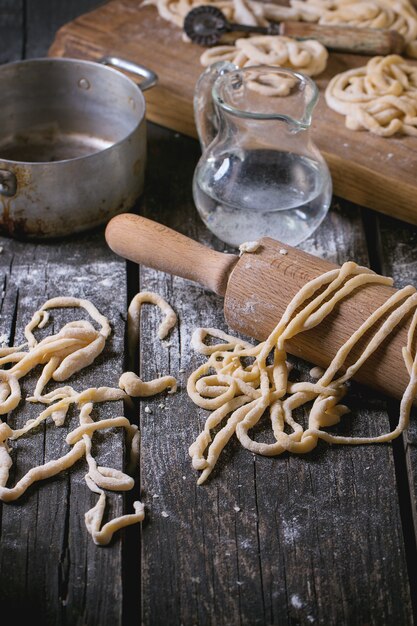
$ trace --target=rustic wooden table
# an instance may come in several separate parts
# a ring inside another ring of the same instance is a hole
[[[1,507],[0,584],[1,606],[13,610],[14,620],[27,614],[41,624],[112,626],[123,624],[167,625],[344,624],[413,624],[417,597],[416,504],[417,482],[417,424],[414,416],[409,432],[391,445],[333,448],[324,444],[305,457],[256,458],[232,442],[224,453],[210,481],[199,488],[186,451],[203,424],[204,412],[195,408],[184,391],[186,375],[201,360],[187,349],[192,329],[200,325],[225,327],[220,299],[185,281],[124,263],[106,248],[102,230],[54,243],[30,244],[2,238],[0,260],[3,287],[0,316],[0,330],[10,344],[21,341],[23,324],[45,299],[60,294],[88,297],[111,319],[114,332],[109,346],[95,365],[77,377],[77,385],[115,384],[124,367],[124,333],[127,303],[139,289],[154,290],[166,297],[179,314],[180,326],[172,335],[170,349],[154,341],[159,313],[150,307],[143,311],[139,369],[146,380],[162,372],[180,376],[182,389],[161,407],[158,396],[138,403],[132,417],[142,431],[140,472],[134,496],[111,495],[111,515],[128,512],[139,491],[146,506],[146,522],[123,531],[108,547],[95,547],[85,529],[84,513],[97,499],[85,486],[83,461],[69,472],[31,488],[21,500]],[[351,258],[394,277],[398,286],[417,282],[417,229],[336,199],[327,218],[315,236],[303,244],[303,249],[338,262]],[[150,124],[146,190],[138,211],[220,250],[224,247],[203,227],[192,204],[190,181],[200,151],[197,142]],[[95,5],[97,0],[0,0],[0,62],[45,55],[58,26]],[[352,385],[350,423],[368,435],[387,430],[397,419],[398,403]],[[15,453],[14,481],[34,465],[56,457],[65,449],[65,430],[46,426],[21,442]],[[106,461],[120,464],[123,439],[115,432]],[[15,425],[27,419],[31,411],[26,407],[11,417]]]

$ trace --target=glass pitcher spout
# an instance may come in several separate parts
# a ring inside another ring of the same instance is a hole
[[[318,90],[314,82],[308,77],[292,70],[266,66],[252,66],[240,69],[230,62],[220,61],[207,68],[201,75],[197,82],[194,97],[194,112],[198,135],[203,151],[213,140],[217,134],[222,115],[228,113],[237,117],[255,120],[280,120],[286,122],[293,132],[308,129],[311,124],[313,111],[318,99]]]
[[[328,167],[310,135],[313,111],[318,99],[318,89],[310,78],[292,70],[267,66],[250,66],[240,69],[230,62],[221,62],[213,65],[202,74],[196,85],[194,103],[195,119],[203,153],[194,173],[193,193],[196,206],[205,224],[223,241],[234,246],[265,236],[272,236],[284,243],[296,246],[316,229],[326,214],[331,201],[332,185]]]

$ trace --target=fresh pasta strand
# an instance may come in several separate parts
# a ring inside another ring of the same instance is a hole
[[[144,505],[138,501],[133,502],[134,509],[134,513],[120,516],[113,519],[101,526],[102,520],[104,513],[106,501],[106,495],[100,488],[99,490],[87,475],[86,480],[87,484],[92,491],[99,494],[99,498],[97,504],[91,509],[85,513],[85,522],[87,529],[96,545],[106,545],[110,543],[114,533],[124,527],[140,522],[144,519]]]
[[[416,9],[409,0],[340,0],[290,0],[290,6],[282,6],[272,3],[249,0],[145,0],[141,6],[151,5],[155,6],[161,18],[170,22],[182,29],[185,16],[190,10],[201,5],[209,5],[219,8],[225,15],[228,20],[239,24],[266,26],[271,22],[294,21],[300,20],[327,25],[335,25],[384,29],[393,29],[399,32],[404,38],[406,42],[406,55],[412,58],[417,58],[417,13]],[[189,41],[184,34],[184,40]]]
[[[232,63],[238,68],[248,68],[255,65],[267,65],[273,67],[292,69],[303,73],[309,76],[315,76],[323,72],[327,65],[328,53],[325,47],[317,41],[313,40],[297,41],[289,37],[274,35],[263,35],[238,39],[231,45],[221,45],[206,49],[200,57],[200,62],[204,67],[220,61],[228,61]],[[297,81],[294,77],[274,72],[264,72],[261,78],[248,79],[246,83],[248,88],[265,96],[275,96],[284,97],[289,95]]]
[[[177,316],[173,309],[162,297],[155,293],[151,292],[139,292],[132,300],[128,309],[128,348],[131,360],[136,349],[140,332],[140,314],[142,305],[146,303],[153,304],[159,307],[165,317],[158,329],[158,336],[161,340],[165,339],[177,322]],[[166,376],[145,382],[133,372],[126,372],[119,378],[119,385],[130,397],[146,397],[155,395],[167,389],[171,390],[167,393],[175,393],[177,386],[177,382],[175,378],[171,376]]]
[[[289,304],[276,327],[265,341],[255,346],[214,329],[197,329],[192,338],[192,347],[208,358],[188,379],[187,392],[195,404],[212,412],[207,419],[204,428],[189,449],[193,467],[202,471],[197,484],[202,484],[211,473],[223,449],[234,433],[243,446],[252,452],[267,456],[277,455],[286,451],[299,454],[310,452],[321,439],[334,444],[362,444],[387,442],[400,435],[408,425],[411,406],[417,391],[417,292],[411,285],[396,292],[370,315],[339,350],[326,370],[320,372],[317,382],[288,382],[285,341],[316,326],[327,317],[338,303],[358,288],[366,288],[367,284],[392,284],[392,279],[380,276],[352,262],[347,262],[339,269],[329,271],[304,285]],[[346,383],[385,340],[402,320],[414,310],[403,352],[404,363],[411,378],[401,402],[398,426],[393,431],[373,437],[345,437],[333,435],[322,429],[337,424],[348,409],[341,401],[346,392]],[[275,443],[256,442],[249,434],[268,409]],[[373,334],[364,347],[360,356],[337,378],[353,348],[372,331]],[[308,425],[305,429],[293,417],[294,410],[313,400],[313,405],[309,412]],[[204,341],[209,335],[226,342],[208,346]],[[253,363],[244,362],[249,356],[253,358]],[[273,359],[270,365],[267,359],[272,353]],[[218,429],[213,439],[211,434],[214,428]],[[292,430],[288,435],[286,427]]]
[[[92,303],[84,299],[69,297],[50,298],[34,315],[25,328],[25,336],[28,342],[28,349],[25,353],[20,345],[17,351],[3,350],[0,366],[14,364],[9,370],[0,370],[0,379],[9,390],[10,394],[2,394],[0,401],[0,415],[5,414],[17,407],[21,399],[21,393],[20,386],[18,381],[39,365],[44,365],[44,369],[35,389],[33,400],[43,402],[43,390],[50,380],[61,382],[68,379],[75,373],[90,365],[104,349],[105,342],[111,331],[109,321],[102,315]],[[43,328],[49,319],[49,310],[56,308],[70,308],[83,308],[100,327],[99,331],[87,320],[78,321],[67,323],[57,334],[48,336],[38,343],[32,332],[38,327]]]
[[[126,443],[129,451],[128,472],[133,475],[138,464],[139,452],[139,429],[124,416],[95,420],[91,416],[95,404],[124,400],[131,396],[150,396],[169,388],[172,394],[176,389],[176,379],[168,376],[144,383],[132,372],[127,372],[120,377],[119,388],[107,387],[94,387],[78,391],[67,385],[46,393],[45,388],[51,380],[62,382],[92,363],[102,351],[111,332],[109,320],[88,300],[70,297],[59,297],[48,300],[34,315],[23,331],[28,344],[0,350],[0,366],[11,365],[10,369],[0,369],[0,414],[6,414],[15,409],[21,400],[20,380],[39,365],[44,365],[33,394],[27,401],[46,405],[36,418],[28,420],[22,427],[14,429],[4,422],[0,422],[0,499],[6,502],[18,499],[33,483],[55,476],[85,458],[88,468],[86,483],[89,488],[100,495],[98,502],[85,516],[86,527],[96,545],[107,545],[116,531],[128,525],[142,521],[144,517],[144,505],[138,501],[134,503],[134,513],[118,517],[101,526],[106,503],[105,489],[112,491],[124,491],[133,489],[135,482],[131,475],[114,468],[99,466],[93,454],[93,439],[96,432],[112,428],[123,428],[126,433]],[[63,425],[70,405],[79,409],[79,425],[66,435],[66,444],[71,448],[59,458],[30,469],[13,487],[7,487],[12,458],[9,443],[27,435],[50,417],[57,427]],[[177,321],[174,311],[158,294],[144,292],[137,295],[129,308],[130,335],[131,341],[138,341],[140,308],[143,302],[153,303],[160,307],[165,317],[158,334],[163,339]],[[98,330],[87,320],[79,320],[65,324],[58,333],[37,341],[33,331],[48,324],[51,308],[83,308],[98,326]]]
[[[240,68],[256,65],[267,65],[292,69],[302,72],[307,75],[314,76],[323,72],[326,67],[328,56],[327,50],[320,42],[313,40],[306,40],[298,41],[290,37],[277,35],[261,35],[237,39],[233,45],[224,45],[212,47],[204,51],[200,58],[201,65],[208,66],[219,61],[230,61]]]
[[[417,11],[409,0],[290,0],[290,5],[298,14],[299,18],[305,21],[317,22],[321,24],[376,28],[391,29],[397,30],[404,38],[407,44],[406,51],[407,56],[417,58]]]
[[[325,95],[326,102],[329,107],[337,112],[346,116],[345,123],[350,130],[367,130],[382,137],[391,137],[396,134],[417,136],[417,67],[407,62],[401,57],[397,55],[390,55],[385,57],[374,57],[370,59],[366,66],[349,70],[333,77],[326,88]]]
[[[267,26],[270,21],[285,21],[298,19],[299,15],[299,11],[293,8],[282,6],[272,3],[262,3],[252,0],[145,0],[141,6],[154,5],[157,9],[160,17],[172,23],[180,28],[183,27],[184,18],[190,10],[202,5],[209,5],[220,9],[224,13],[228,20],[237,23],[248,25],[252,25]]]

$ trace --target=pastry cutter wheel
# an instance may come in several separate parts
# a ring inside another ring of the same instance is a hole
[[[244,25],[229,22],[221,10],[215,6],[207,5],[201,5],[191,10],[184,19],[184,31],[191,41],[202,46],[208,47],[216,45],[226,33],[234,32],[250,34],[255,33],[270,35],[283,35],[301,40],[310,39],[315,39],[331,50],[368,55],[376,55],[399,54],[404,50],[405,42],[401,34],[394,30],[349,27],[345,26],[332,26],[303,22],[292,21],[279,23],[275,22],[265,27]]]

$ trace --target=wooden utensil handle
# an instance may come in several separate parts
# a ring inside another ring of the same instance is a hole
[[[228,278],[231,270],[239,258],[235,255],[219,253],[163,225],[143,217],[132,214],[122,214],[115,217],[108,223],[105,234],[106,240],[110,248],[117,254],[125,258],[140,264],[194,281],[220,295],[225,295]]]
[[[365,28],[357,28],[345,26],[337,26],[323,25],[305,22],[283,22],[280,26],[280,34],[291,37],[305,39],[315,39],[321,43],[326,47],[339,52],[348,52],[373,56],[374,55],[401,54],[405,45],[405,41],[401,34],[396,31],[392,30]]]

